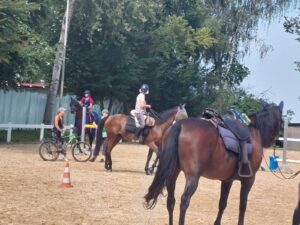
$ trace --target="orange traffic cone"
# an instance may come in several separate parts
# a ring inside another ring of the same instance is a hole
[[[59,185],[59,187],[64,188],[64,187],[69,188],[74,186],[71,184],[70,177],[70,173],[69,162],[66,162],[66,165],[64,171],[62,184]]]

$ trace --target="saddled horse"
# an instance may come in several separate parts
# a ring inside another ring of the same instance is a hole
[[[107,133],[107,147],[105,161],[105,169],[112,171],[112,165],[111,152],[115,145],[123,138],[129,141],[132,141],[134,136],[134,130],[133,132],[126,129],[126,125],[131,118],[127,115],[121,114],[118,114],[102,119],[98,127],[98,131],[101,131],[105,126]],[[148,145],[150,149],[152,149],[158,156],[158,146],[165,131],[171,126],[175,119],[178,114],[183,114],[187,115],[184,105],[180,105],[162,112],[154,117],[155,121],[155,125],[152,127],[146,127],[145,129],[147,132],[143,138],[144,144]],[[103,138],[102,137],[102,132],[97,132],[96,148],[101,146]]]
[[[300,223],[300,184],[299,182],[298,189],[298,200],[296,208],[294,210],[293,216],[293,220],[292,225],[299,225]]]
[[[154,170],[157,165],[159,159],[157,155],[154,161],[150,167],[149,166],[152,156],[154,151],[150,148],[148,150],[147,158],[146,162],[145,167],[144,169],[147,175],[152,175],[154,172]],[[182,111],[183,112],[179,113],[176,114],[174,122],[177,122],[183,119],[184,119],[188,118],[188,114],[186,112]],[[163,135],[167,134],[170,128],[170,126],[164,133]]]
[[[167,207],[169,215],[169,225],[173,225],[173,213],[175,202],[175,196],[174,196],[176,181],[180,171],[184,172],[186,182],[184,191],[181,197],[179,225],[184,225],[186,212],[192,196],[197,189],[199,180],[201,176],[211,179],[216,179],[221,180],[221,190],[219,204],[219,210],[214,225],[220,225],[222,216],[227,204],[229,193],[234,180],[240,180],[241,184],[238,225],[244,225],[244,220],[247,203],[248,195],[255,180],[255,175],[260,166],[263,155],[263,148],[270,146],[280,130],[282,118],[283,101],[277,106],[267,106],[261,111],[249,116],[251,122],[249,126],[250,138],[252,146],[252,152],[249,156],[250,165],[254,174],[250,177],[240,177],[238,172],[239,156],[235,153],[226,150],[222,139],[217,128],[208,121],[200,119],[187,119],[180,121],[172,126],[165,141],[163,138],[163,150],[160,156],[160,162],[154,178],[145,197],[146,205],[147,208],[153,208],[155,205],[159,196],[166,186],[168,194],[167,201]]]
[[[71,113],[75,114],[75,122],[74,126],[76,131],[77,136],[79,137],[81,136],[82,126],[82,107],[80,103],[74,98],[72,96],[70,104]],[[86,119],[86,123],[84,124],[91,124],[94,122],[98,122],[95,120],[99,119],[99,115],[95,112],[94,111],[90,113],[87,112]],[[94,128],[85,128],[85,132],[88,136],[89,140],[89,144],[92,146],[93,141],[96,135],[96,129]]]

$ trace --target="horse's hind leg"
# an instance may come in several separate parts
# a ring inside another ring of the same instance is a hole
[[[220,225],[221,223],[222,216],[225,209],[227,205],[227,202],[230,190],[232,186],[233,180],[229,181],[222,181],[221,185],[221,189],[219,203],[219,209],[217,217],[215,221],[214,225]]]
[[[108,144],[106,153],[105,162],[105,169],[112,171],[112,165],[111,152],[114,147],[121,139],[122,138],[121,135],[117,135],[113,137],[110,137],[106,140],[108,140]]]
[[[177,170],[174,174],[172,178],[167,182],[166,186],[168,194],[167,201],[167,206],[169,217],[169,225],[173,225],[173,214],[175,203],[175,191],[176,181],[180,171],[181,170]]]
[[[184,225],[185,221],[185,219],[186,211],[189,205],[191,197],[195,192],[198,186],[198,183],[199,177],[195,175],[193,176],[186,176],[186,183],[184,192],[182,196],[181,195],[180,213],[179,221],[179,225]]]
[[[240,198],[239,215],[238,225],[244,225],[244,221],[245,213],[247,206],[248,195],[253,185],[255,180],[255,176],[252,176],[254,177],[243,179],[241,181],[241,185]]]

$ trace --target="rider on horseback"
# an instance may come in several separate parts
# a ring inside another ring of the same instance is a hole
[[[85,90],[84,94],[85,95],[81,98],[80,103],[82,106],[86,106],[88,110],[91,110],[94,103],[94,101],[92,97],[91,96],[91,92],[89,90]]]
[[[142,134],[141,136],[142,131],[145,126],[145,120],[144,115],[146,112],[146,108],[151,108],[151,105],[147,104],[146,105],[145,95],[149,94],[149,86],[146,84],[142,84],[141,88],[139,89],[139,93],[136,99],[135,109],[136,113],[136,117],[139,123],[139,126],[136,131],[134,135],[134,139],[139,141],[142,142]]]

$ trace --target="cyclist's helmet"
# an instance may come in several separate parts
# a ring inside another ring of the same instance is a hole
[[[86,94],[90,95],[92,93],[88,90],[85,90],[84,94]]]
[[[147,94],[149,93],[149,88],[148,84],[142,84],[140,90],[140,92],[144,92],[142,93]]]

